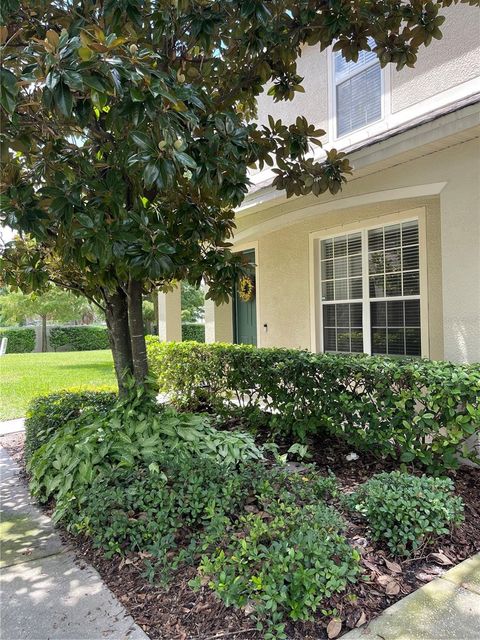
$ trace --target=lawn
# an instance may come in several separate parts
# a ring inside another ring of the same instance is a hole
[[[113,367],[112,356],[110,350],[101,350],[97,351],[17,354],[8,354],[0,358],[0,419],[4,420],[23,417],[30,402],[34,397],[58,390],[74,386],[82,386],[86,385],[95,387],[116,385]]]

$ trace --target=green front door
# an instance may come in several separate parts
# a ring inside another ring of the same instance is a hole
[[[245,291],[248,287],[243,287],[241,293],[238,282],[235,287],[233,311],[234,316],[233,320],[234,324],[234,341],[238,344],[248,344],[257,345],[257,339],[256,304],[255,267],[255,250],[244,252],[244,256],[248,259],[249,267],[249,273],[248,277],[252,286],[252,293],[246,297],[251,298],[247,301],[241,298],[245,298]]]

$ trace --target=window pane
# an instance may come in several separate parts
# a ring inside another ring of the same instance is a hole
[[[410,221],[412,222],[402,223],[402,244],[404,245],[419,244],[418,227],[418,221]]]
[[[333,279],[333,260],[329,259],[331,260],[326,260],[322,261],[322,271],[321,276],[323,281],[324,280]]]
[[[336,258],[334,261],[334,274],[335,278],[343,278],[347,277],[347,268],[348,262],[346,256],[341,258]]]
[[[385,251],[385,272],[399,272],[401,269],[401,252],[400,247],[396,249],[390,249]]]
[[[349,327],[349,304],[336,304],[337,322],[337,326],[342,327]]]
[[[386,302],[373,302],[370,304],[371,314],[371,327],[386,327]]]
[[[349,279],[349,299],[358,299],[362,297],[362,278]]]
[[[349,61],[345,60],[341,52],[335,52],[334,59],[335,75],[337,79],[344,77],[351,73],[356,71],[360,67],[365,65],[376,59],[376,54],[372,51],[360,51],[359,53],[357,62]],[[375,46],[375,41],[369,36],[368,41],[369,46],[373,49]]]
[[[333,281],[329,281],[331,282],[326,282],[322,283],[322,299],[325,300],[333,300],[334,298],[334,285]]]
[[[404,301],[392,301],[387,303],[387,321],[389,327],[404,327]]]
[[[399,247],[401,243],[401,229],[400,225],[391,225],[393,226],[388,226],[384,228],[385,240],[385,248]]]
[[[405,332],[406,346],[406,355],[417,356],[421,356],[421,332],[420,328],[406,328]]]
[[[322,258],[324,259],[333,257],[333,239],[326,239],[328,240],[323,240],[321,243],[321,250]]]
[[[370,297],[374,298],[377,297],[385,297],[384,279],[384,275],[380,276],[370,276]]]
[[[403,295],[419,295],[420,291],[419,286],[419,271],[413,271],[411,272],[407,272],[403,274]]]
[[[350,333],[348,328],[339,328],[337,331],[337,350],[343,352],[350,352]]]
[[[368,230],[368,250],[371,251],[379,250],[384,248],[383,228]]]
[[[373,252],[369,254],[369,273],[372,274],[379,273],[383,273],[385,269],[384,255],[384,251],[379,251]]]
[[[359,255],[349,256],[349,277],[356,276],[362,276],[362,258],[361,254]]]
[[[403,247],[402,253],[403,261],[403,270],[405,271],[419,269],[419,246],[411,246]]]
[[[351,234],[348,237],[348,255],[357,254],[361,254],[361,233]]]
[[[351,352],[363,353],[363,334],[362,330],[353,330],[351,334]]]
[[[350,305],[350,319],[351,327],[360,328],[363,326],[362,303],[354,303]]]
[[[336,237],[334,240],[334,257],[336,257],[345,256],[347,252],[347,240],[346,236],[339,236],[341,237]]]
[[[405,355],[404,333],[404,329],[388,329],[387,334],[387,353],[390,355]]]
[[[386,347],[386,329],[372,329],[371,334],[372,354],[387,354]]]
[[[402,294],[401,274],[386,274],[386,296],[389,297],[397,296],[401,296]]]
[[[405,303],[405,326],[410,327],[420,327],[420,300],[406,300]]]
[[[335,317],[335,305],[323,305],[323,322],[325,327],[335,327],[336,322]]]
[[[329,328],[324,328],[324,351],[336,351],[336,330]]]
[[[348,283],[347,279],[342,279],[344,280],[335,280],[335,300],[344,300],[348,298],[348,292],[347,283]]]
[[[336,89],[337,119],[337,135],[340,136],[360,128],[381,118],[381,71],[379,63],[374,65],[337,85]]]

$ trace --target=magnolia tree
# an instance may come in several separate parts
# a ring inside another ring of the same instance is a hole
[[[441,37],[442,9],[453,1],[351,0],[86,0],[3,0],[0,11],[1,69],[0,73],[2,222],[18,232],[18,239],[3,249],[2,264],[8,284],[36,290],[49,280],[86,296],[105,311],[120,389],[126,373],[143,382],[147,372],[141,297],[157,287],[169,288],[174,281],[186,280],[196,286],[204,279],[214,300],[227,300],[234,278],[243,267],[228,247],[234,226],[234,211],[247,193],[249,167],[274,166],[274,185],[290,195],[337,193],[350,170],[347,158],[332,149],[318,162],[310,152],[324,133],[301,117],[288,124],[270,117],[267,125],[255,124],[256,97],[266,89],[275,101],[290,100],[304,88],[296,66],[305,44],[323,49],[331,45],[348,60],[356,60],[360,50],[374,49],[382,65],[414,66],[419,48]]]

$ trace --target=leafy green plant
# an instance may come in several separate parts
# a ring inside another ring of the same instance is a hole
[[[211,457],[226,465],[249,459],[261,460],[262,454],[250,435],[239,432],[233,433],[219,431],[210,425],[208,416],[179,413],[169,409],[160,409],[145,387],[137,387],[131,382],[132,389],[128,397],[118,401],[114,408],[105,416],[96,416],[92,411],[68,422],[34,453],[28,465],[31,476],[30,489],[37,498],[44,501],[51,497],[56,499],[55,519],[61,519],[68,509],[77,508],[84,500],[88,489],[100,476],[108,476],[114,467],[134,468],[137,464],[158,465],[166,453],[173,452],[178,456]]]
[[[49,341],[52,348],[56,350],[66,347],[70,350],[81,351],[107,349],[110,347],[106,326],[71,326],[69,327],[52,327],[50,331]]]
[[[190,322],[182,322],[182,341],[188,341],[205,342],[205,325],[200,323]]]
[[[7,353],[25,353],[32,352],[35,347],[35,342],[36,338],[35,329],[31,328],[0,328],[0,340],[4,337],[8,339],[7,348]]]
[[[407,462],[422,464],[430,473],[458,467],[458,454],[476,460],[476,453],[464,447],[465,440],[477,430],[480,422],[480,365],[462,365],[435,361],[363,356],[343,356],[277,348],[258,348],[248,345],[181,343],[160,343],[156,338],[149,338],[147,347],[151,371],[156,377],[160,389],[169,394],[178,406],[194,408],[201,402],[208,402],[220,416],[240,415],[260,426],[263,422],[273,434],[282,433],[301,441],[310,433],[332,434],[345,440],[354,448],[369,450]]]
[[[224,466],[212,458],[180,457],[170,453],[163,456],[158,463],[134,469],[115,469],[108,478],[100,478],[92,484],[80,514],[69,513],[71,530],[91,536],[95,544],[103,548],[109,555],[140,551],[148,558],[156,579],[160,576],[167,577],[168,571],[208,549],[221,538],[251,493],[258,478],[265,471],[255,463],[241,463],[226,475]]]
[[[463,519],[463,504],[461,498],[453,495],[453,481],[449,478],[431,477],[423,476],[419,477],[397,471],[378,474],[362,485],[346,499],[349,508],[363,515],[367,520],[373,539],[384,541],[392,553],[405,556],[415,552],[421,547],[431,542],[438,536],[449,532],[449,528],[459,524]]]
[[[106,416],[113,408],[117,399],[117,394],[112,391],[82,388],[72,388],[63,391],[35,398],[28,409],[25,424],[25,458],[28,462],[37,449],[50,439],[55,433],[69,421],[91,412],[97,419]]]
[[[331,508],[320,502],[301,506],[275,498],[261,513],[241,516],[239,524],[241,535],[232,537],[216,550],[202,558],[199,570],[201,576],[208,576],[210,586],[226,604],[238,607],[252,606],[260,629],[265,629],[265,638],[285,638],[285,619],[300,620],[310,620],[326,599],[345,590],[349,585],[357,580],[360,573],[358,552],[350,546],[341,532],[344,524],[339,514]],[[198,585],[198,580],[191,584]]]

